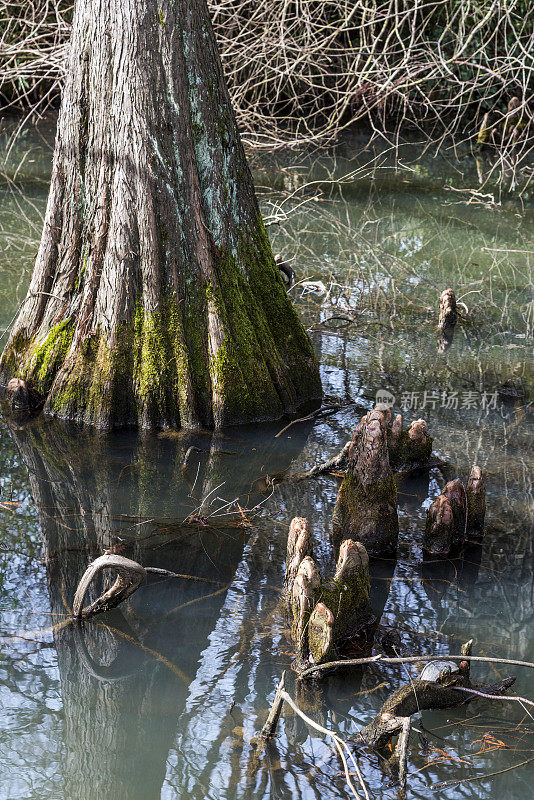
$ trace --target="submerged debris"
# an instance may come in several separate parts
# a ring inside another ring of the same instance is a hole
[[[428,662],[424,667],[417,678],[401,686],[390,695],[372,721],[360,731],[359,736],[367,745],[381,752],[389,766],[398,766],[401,786],[405,785],[406,775],[407,747],[411,725],[410,716],[425,709],[442,709],[461,705],[478,697],[470,679],[470,659],[472,647],[472,639],[463,645],[461,651],[466,658],[457,664],[452,661],[437,660]],[[479,687],[484,689],[484,695],[502,695],[515,681],[515,677],[508,677],[489,687]],[[393,755],[389,749],[390,742],[396,734],[400,734]]]

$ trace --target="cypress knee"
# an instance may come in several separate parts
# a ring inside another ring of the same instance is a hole
[[[377,407],[366,415],[354,431],[349,452],[347,472],[339,491],[333,517],[333,543],[337,549],[343,540],[349,538],[362,543],[370,555],[379,556],[395,554],[398,537],[397,492],[389,461],[388,442],[388,424],[391,413],[383,408]]]

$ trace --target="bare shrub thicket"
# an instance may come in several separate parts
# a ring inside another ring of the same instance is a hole
[[[513,126],[515,143],[528,141],[531,124],[528,102],[532,87],[534,40],[530,0],[297,0],[209,0],[226,74],[245,139],[270,146],[280,143],[331,140],[352,122],[364,119],[377,131],[399,131],[401,127],[430,126],[435,136],[453,133],[476,137],[483,125],[494,129],[496,140],[510,135]],[[48,102],[59,92],[73,0],[0,0],[0,92],[5,102],[28,105]],[[514,104],[513,115],[508,111],[510,99]]]

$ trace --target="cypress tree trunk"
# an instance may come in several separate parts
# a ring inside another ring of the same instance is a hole
[[[311,344],[284,290],[261,219],[253,186],[225,84],[205,0],[78,0],[74,17],[70,59],[59,119],[51,185],[43,234],[29,291],[1,360],[0,377],[5,384],[13,375],[29,381],[46,396],[45,413],[104,428],[125,425],[197,428],[276,418],[321,395],[320,379]]]

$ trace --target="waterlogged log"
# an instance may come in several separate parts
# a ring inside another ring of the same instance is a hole
[[[478,466],[474,466],[470,474],[466,488],[468,516],[468,528],[473,538],[479,539],[483,537],[484,526],[486,510],[486,488],[480,468]]]
[[[146,579],[147,574],[145,569],[137,562],[119,555],[106,554],[100,557],[91,563],[82,577],[75,594],[73,605],[73,616],[78,619],[87,618],[115,607],[132,595]],[[118,573],[114,584],[87,607],[83,607],[84,600],[91,584],[98,575],[109,568]]]
[[[468,540],[482,540],[486,507],[486,492],[483,477],[479,466],[474,466],[471,472],[466,489],[459,479],[449,481],[445,486],[441,495],[437,497],[427,511],[426,525],[423,540],[423,550],[430,555],[447,555],[462,548]]]
[[[299,517],[295,517],[290,524],[287,546],[286,568],[284,586],[284,592],[291,597],[291,592],[294,581],[301,563],[305,557],[312,555],[312,544],[308,521],[307,519]]]
[[[472,639],[462,646],[461,653],[467,657],[458,663],[444,660],[428,661],[416,678],[401,686],[389,696],[374,719],[359,732],[361,739],[370,746],[381,749],[388,745],[391,739],[402,727],[405,719],[422,710],[449,708],[462,705],[469,700],[476,699],[476,694],[470,695],[468,690],[473,689],[470,678],[470,661],[472,646]],[[486,694],[493,694],[498,690],[504,693],[514,682],[516,678],[508,677],[493,685],[480,687]]]
[[[336,549],[340,547],[342,541],[349,538],[362,543],[370,555],[377,556],[391,555],[395,553],[398,539],[397,491],[389,461],[388,436],[388,424],[391,417],[390,409],[378,406],[368,413],[354,430],[348,457],[348,468],[338,494],[333,516],[333,541]]]

